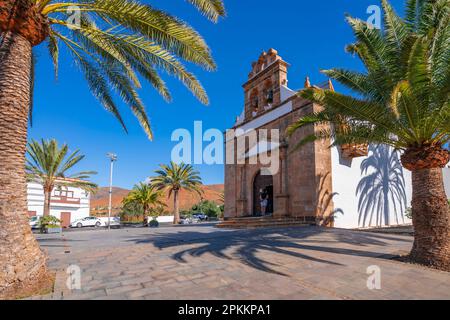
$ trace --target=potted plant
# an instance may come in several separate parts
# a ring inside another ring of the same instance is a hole
[[[40,227],[40,232],[43,233],[58,233],[62,232],[62,229],[60,224],[61,222],[60,220],[53,216],[49,215],[50,216],[44,216],[40,219],[39,223]]]
[[[157,219],[157,216],[152,216],[152,218],[148,225],[149,227],[154,228],[159,227],[159,223]]]

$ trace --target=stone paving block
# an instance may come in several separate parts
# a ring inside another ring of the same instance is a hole
[[[91,300],[127,300],[127,296],[126,295],[116,294],[117,295],[112,295],[100,296],[93,299]]]
[[[142,288],[144,287],[140,284],[135,284],[133,285],[120,286],[113,288],[107,288],[106,291],[108,295],[112,295],[121,294],[134,290],[137,290]]]
[[[199,279],[205,277],[205,274],[203,273],[195,273],[193,274],[189,274],[185,276],[186,278],[190,280]]]
[[[371,234],[349,230],[306,228],[287,228],[258,230],[226,231],[203,226],[190,226],[185,228],[161,228],[154,230],[143,228],[120,230],[111,232],[89,231],[66,232],[64,247],[49,246],[45,240],[40,244],[49,251],[49,266],[58,271],[54,294],[33,299],[219,299],[411,299],[425,298],[450,299],[450,274],[415,265],[387,259],[388,255],[411,249],[412,237]],[[66,267],[77,263],[82,269],[82,292],[71,292],[65,289]],[[367,277],[366,268],[371,265],[377,265],[381,268],[382,290],[371,292],[366,285]],[[101,249],[92,251],[93,242]],[[48,235],[37,235],[38,241],[42,236],[44,240]],[[207,250],[198,254],[206,245]],[[181,254],[184,261],[177,260]],[[67,249],[71,254],[64,254]]]
[[[162,290],[158,287],[144,287],[144,288],[131,291],[127,292],[126,295],[128,298],[135,299],[141,298],[147,295],[160,293],[161,291]]]
[[[105,290],[103,289],[97,289],[99,290],[95,290],[79,294],[77,293],[71,295],[66,297],[66,299],[84,300],[88,300],[93,299],[99,297],[105,297],[107,294]]]
[[[144,281],[145,281],[144,277],[136,277],[128,280],[120,281],[121,286],[125,286],[129,285],[140,284]]]

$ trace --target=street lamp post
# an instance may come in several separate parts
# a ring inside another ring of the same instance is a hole
[[[108,153],[107,156],[110,160],[110,178],[109,195],[109,199],[108,218],[108,230],[110,230],[110,222],[112,210],[112,188],[113,176],[113,172],[114,162],[117,161],[117,155],[113,153]]]

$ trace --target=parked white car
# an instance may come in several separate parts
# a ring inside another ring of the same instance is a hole
[[[29,222],[29,226],[30,224],[31,229],[35,229],[39,228],[39,223],[40,217],[38,216],[32,216],[34,217],[30,217]]]
[[[86,217],[75,221],[70,224],[70,227],[75,227],[79,228],[86,227],[100,227],[102,224],[101,220],[99,218],[95,217]]]
[[[200,221],[201,220],[196,217],[192,216],[193,217],[189,217],[181,216],[180,219],[179,223],[182,224],[188,224],[199,223]]]
[[[110,224],[111,228],[120,228],[121,224],[120,221],[120,217],[111,217],[110,220]],[[99,217],[98,219],[100,220],[101,224],[101,226],[107,227],[108,225],[108,217]]]

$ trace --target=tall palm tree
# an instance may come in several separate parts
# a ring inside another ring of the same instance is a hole
[[[321,124],[324,128],[317,127],[315,134],[304,139],[300,144],[317,139],[332,139],[334,145],[371,143],[388,145],[402,152],[401,162],[404,167],[412,172],[413,197],[412,202],[412,213],[415,232],[414,243],[410,256],[413,261],[450,271],[450,212],[443,186],[442,169],[450,159],[448,144],[450,137],[450,4],[449,0],[407,0],[407,19],[401,19],[386,0],[382,0],[384,14],[383,31],[373,28],[363,21],[349,17],[347,18],[356,38],[356,42],[348,46],[348,51],[359,56],[366,68],[365,73],[338,69],[322,71],[327,75],[354,91],[358,97],[349,96],[315,87],[307,88],[300,93],[303,97],[324,106],[322,111],[301,118],[290,128],[289,134],[302,127]]]
[[[47,141],[43,140],[40,143],[33,140],[29,143],[27,152],[29,156],[27,159],[26,169],[28,181],[38,183],[42,185],[44,193],[44,208],[43,212],[44,216],[50,215],[51,196],[53,189],[58,188],[77,187],[89,192],[95,191],[98,187],[96,184],[86,180],[93,174],[97,173],[93,171],[84,171],[76,173],[67,173],[86,156],[80,154],[79,149],[69,154],[69,148],[67,144],[63,144],[60,149],[56,140],[52,139]]]
[[[151,208],[155,208],[161,206],[165,206],[165,203],[161,201],[162,195],[162,191],[158,190],[153,186],[146,183],[140,183],[135,185],[132,191],[124,198],[122,202],[124,205],[131,204],[137,204],[142,207],[143,219],[143,224],[146,225],[146,218]]]
[[[174,224],[178,224],[180,220],[179,209],[179,191],[183,189],[201,195],[203,192],[201,188],[202,182],[199,172],[194,169],[192,165],[182,163],[179,164],[172,162],[168,165],[160,165],[161,170],[154,171],[157,175],[151,179],[151,184],[161,190],[168,190],[168,197],[170,198],[173,192],[174,210]]]
[[[46,275],[45,258],[32,235],[27,222],[26,201],[25,155],[27,140],[27,129],[31,106],[34,78],[32,48],[45,41],[57,73],[61,52],[68,52],[75,63],[84,74],[91,91],[104,107],[116,117],[125,129],[124,123],[116,105],[114,92],[129,106],[143,127],[148,136],[152,136],[150,125],[143,103],[137,93],[141,79],[146,79],[167,101],[172,97],[157,70],[162,70],[176,77],[203,103],[208,103],[207,95],[198,80],[183,65],[182,60],[213,71],[216,67],[208,47],[202,37],[190,26],[176,17],[136,0],[74,0],[66,3],[50,0],[0,0],[0,179],[2,186],[0,194],[0,274],[5,275],[0,278],[0,297],[37,285],[40,279]],[[213,22],[226,15],[222,0],[187,0]]]

